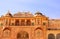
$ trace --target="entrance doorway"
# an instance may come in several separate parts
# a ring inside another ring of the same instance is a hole
[[[27,32],[23,31],[19,32],[17,35],[17,39],[29,39],[29,34]]]

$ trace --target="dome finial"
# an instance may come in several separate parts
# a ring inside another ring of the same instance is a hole
[[[8,10],[8,13],[10,13],[10,10]]]

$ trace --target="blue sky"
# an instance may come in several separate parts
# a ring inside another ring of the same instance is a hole
[[[29,11],[33,13],[33,14],[37,11],[43,12],[41,13],[43,14],[50,18],[60,18],[60,0],[0,0],[0,16],[5,14],[9,11],[7,10],[10,10],[12,14],[13,14],[19,11]]]

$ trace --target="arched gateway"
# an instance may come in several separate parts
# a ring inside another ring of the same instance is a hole
[[[54,34],[48,34],[48,39],[55,39],[55,38]]]
[[[29,39],[29,34],[27,32],[23,31],[19,32],[17,35],[17,39]]]

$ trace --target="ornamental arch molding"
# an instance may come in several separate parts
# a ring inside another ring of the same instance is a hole
[[[21,31],[17,33],[17,39],[29,39],[29,35],[28,32],[24,31]]]

